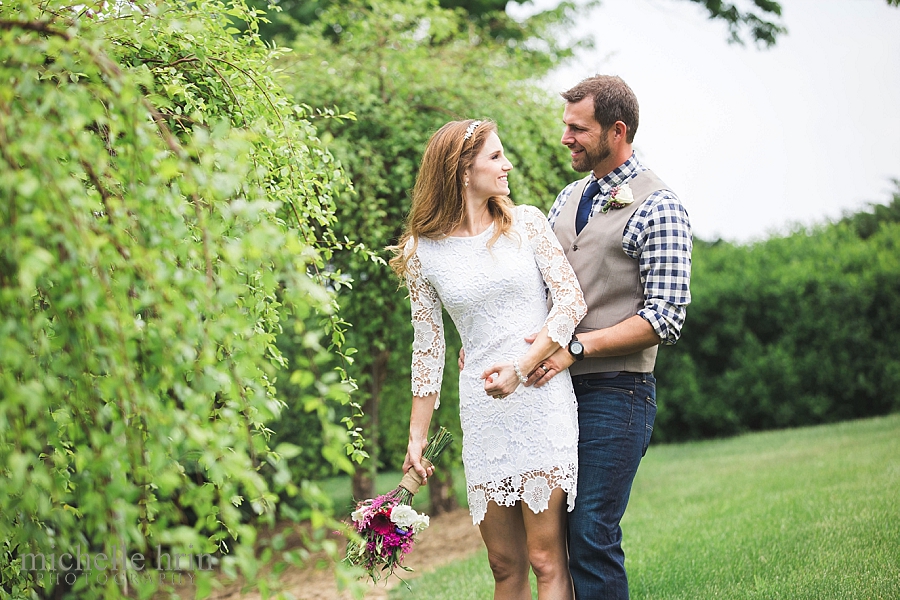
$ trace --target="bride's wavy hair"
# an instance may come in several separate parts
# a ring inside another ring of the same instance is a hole
[[[465,221],[466,207],[463,194],[465,186],[465,173],[469,169],[491,133],[497,133],[497,124],[490,120],[484,120],[472,129],[475,120],[450,121],[432,135],[424,152],[412,195],[412,205],[402,234],[397,245],[387,247],[395,254],[389,263],[402,282],[405,278],[409,259],[415,252],[420,237],[437,240],[447,237]],[[506,235],[511,231],[513,219],[513,203],[508,196],[491,196],[488,201],[488,209],[494,224],[494,234],[486,244],[490,248],[502,235]],[[404,250],[411,239],[412,249]],[[466,134],[471,129],[471,134],[467,139]]]

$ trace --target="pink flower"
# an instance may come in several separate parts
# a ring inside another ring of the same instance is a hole
[[[388,514],[380,512],[373,516],[369,524],[369,528],[377,534],[385,536],[394,531],[395,527]]]

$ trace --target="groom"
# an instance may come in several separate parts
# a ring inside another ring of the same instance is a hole
[[[691,264],[692,236],[688,215],[676,195],[652,172],[641,164],[631,149],[638,124],[638,101],[629,86],[618,77],[598,75],[584,80],[560,95],[565,99],[563,144],[570,149],[573,169],[588,175],[561,190],[547,217],[579,279],[589,309],[567,348],[560,349],[531,374],[527,384],[541,386],[567,367],[572,376],[579,412],[579,475],[575,508],[569,517],[570,567],[578,600],[628,599],[628,587],[620,526],[636,471],[649,443],[656,412],[654,368],[658,345],[677,342],[690,298],[689,285]]]

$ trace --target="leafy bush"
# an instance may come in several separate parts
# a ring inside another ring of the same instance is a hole
[[[292,104],[272,76],[270,53],[254,34],[253,20],[240,4],[201,0],[190,2],[104,4],[103,12],[59,2],[3,2],[0,12],[0,316],[0,598],[25,598],[66,591],[79,598],[116,598],[136,586],[144,596],[160,585],[172,587],[165,571],[149,576],[156,565],[101,579],[87,569],[55,580],[21,561],[24,555],[82,552],[112,556],[115,547],[148,555],[160,548],[212,557],[226,575],[241,572],[251,584],[267,554],[256,557],[256,527],[275,521],[278,496],[302,493],[285,464],[298,450],[288,444],[271,449],[269,425],[284,409],[273,383],[289,366],[274,342],[288,313],[302,349],[290,367],[299,381],[332,343],[339,353],[343,333],[322,273],[333,250],[333,197],[349,184],[307,119],[310,109]],[[329,373],[304,388],[303,402],[318,415],[347,393],[338,373]],[[346,470],[347,428],[328,437],[327,456]],[[210,571],[198,570],[198,591],[209,591]],[[247,21],[250,33],[237,35],[234,19]],[[324,527],[328,515],[316,513],[315,526]]]

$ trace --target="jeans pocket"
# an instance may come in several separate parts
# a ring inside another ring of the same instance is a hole
[[[628,447],[642,440],[643,419],[640,413],[634,410],[636,404],[633,390],[607,386],[603,389],[591,389],[579,397],[578,415],[579,423],[579,463],[586,466],[599,466],[605,468],[611,465],[616,465],[624,456],[637,451],[636,447],[629,452]],[[640,437],[635,439],[636,420],[641,423]]]

